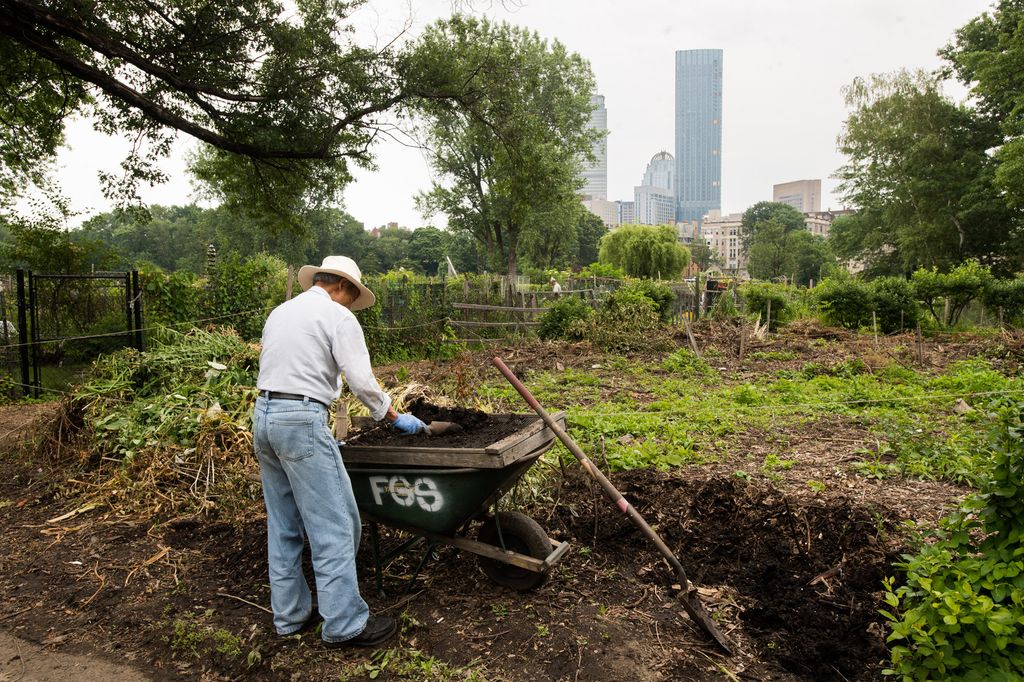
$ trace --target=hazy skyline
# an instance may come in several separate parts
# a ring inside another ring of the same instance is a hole
[[[822,208],[840,208],[831,174],[844,162],[834,143],[847,114],[840,89],[859,76],[905,68],[935,69],[942,63],[935,52],[951,40],[956,29],[991,6],[989,0],[844,0],[765,3],[752,0],[717,3],[640,0],[627,5],[611,0],[527,1],[510,10],[498,2],[484,12],[490,17],[526,26],[546,38],[558,40],[590,61],[608,112],[608,199],[630,200],[648,162],[657,151],[674,151],[674,51],[710,47],[724,50],[722,173],[722,213],[740,212],[758,200],[771,199],[772,184],[801,179],[822,179]],[[378,171],[355,170],[356,181],[345,190],[345,209],[369,228],[393,221],[411,228],[445,221],[423,219],[413,205],[415,193],[429,189],[431,176],[423,151],[389,140],[376,146]],[[61,152],[59,177],[75,209],[92,213],[110,208],[99,192],[97,169],[116,170],[127,144],[92,133],[88,122],[78,120],[69,126],[69,151]],[[398,33],[410,18],[410,6],[388,7],[381,2],[362,8],[356,16],[357,35],[382,43]],[[147,203],[174,204],[192,201],[183,157],[191,142],[177,144],[174,158],[164,164],[172,182],[140,192]],[[410,36],[416,37],[428,23],[451,12],[449,0],[413,1]]]

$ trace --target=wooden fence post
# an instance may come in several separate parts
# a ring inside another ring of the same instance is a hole
[[[923,351],[923,338],[920,323],[918,323],[916,329],[916,342],[917,348],[918,362],[921,366],[924,364]]]
[[[687,336],[688,336],[689,342],[694,353],[698,358],[703,358],[698,348],[693,334],[687,318],[687,313],[684,311],[682,318]]]

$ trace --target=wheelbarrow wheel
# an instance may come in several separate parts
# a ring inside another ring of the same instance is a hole
[[[496,520],[493,516],[480,527],[477,540],[500,548],[503,540],[505,549],[542,560],[551,553],[551,543],[544,529],[530,517],[517,512],[499,512]],[[547,581],[548,573],[537,573],[517,566],[492,559],[480,557],[481,566],[485,574],[496,583],[521,591],[529,591],[542,585]],[[500,522],[500,539],[498,528]]]

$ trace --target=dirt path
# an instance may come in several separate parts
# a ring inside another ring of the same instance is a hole
[[[66,682],[70,679],[80,682],[107,682],[115,679],[119,682],[148,682],[151,678],[127,666],[113,664],[95,657],[59,652],[0,632],[0,682]]]

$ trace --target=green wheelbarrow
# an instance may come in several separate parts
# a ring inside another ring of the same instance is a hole
[[[361,515],[369,523],[378,590],[383,591],[383,566],[392,558],[424,543],[427,548],[413,574],[412,583],[438,545],[446,545],[478,555],[484,573],[496,583],[521,591],[531,590],[545,583],[553,566],[557,564],[569,549],[569,543],[552,540],[536,521],[522,513],[498,510],[501,498],[555,441],[556,435],[539,417],[510,436],[483,448],[443,448],[357,445],[358,441],[341,445],[343,458]],[[408,533],[412,537],[386,554],[381,553],[379,524]],[[475,521],[481,521],[474,540],[468,536]],[[564,412],[553,417],[564,428]],[[352,426],[361,426],[357,417]]]

